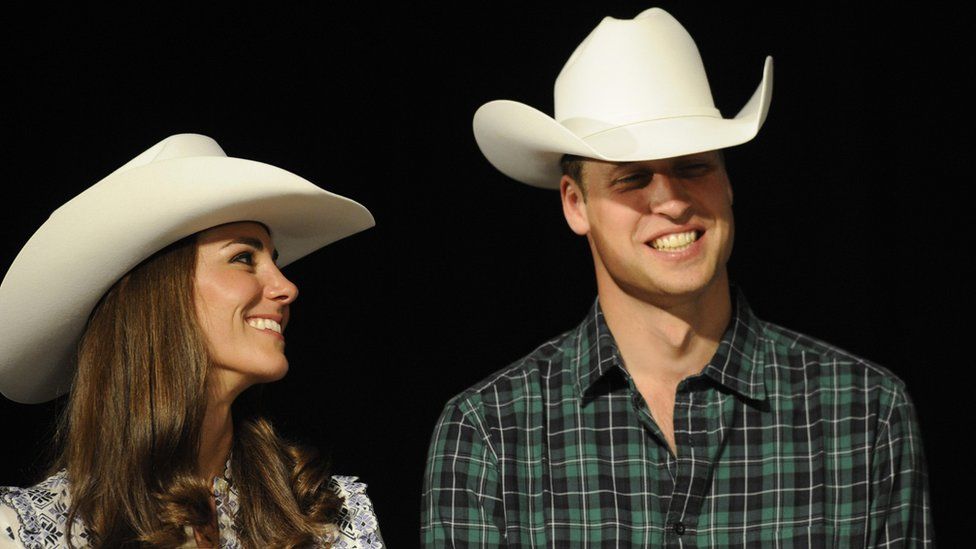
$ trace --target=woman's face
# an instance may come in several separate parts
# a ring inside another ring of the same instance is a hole
[[[297,296],[297,287],[282,275],[275,262],[277,254],[265,226],[254,222],[239,222],[219,226],[199,233],[197,241],[197,258],[194,281],[196,312],[216,368],[216,380],[221,388],[234,394],[255,383],[275,381],[283,377],[289,368],[284,352],[285,345],[284,330],[288,320],[289,306]]]

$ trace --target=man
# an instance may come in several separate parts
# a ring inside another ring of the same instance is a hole
[[[427,546],[858,546],[929,545],[932,537],[923,454],[913,408],[901,381],[884,369],[821,342],[755,318],[742,294],[730,287],[726,268],[733,242],[733,195],[720,150],[752,139],[764,121],[771,97],[772,61],[767,58],[761,84],[735,119],[723,119],[714,106],[697,47],[685,29],[665,11],[651,8],[631,20],[605,19],[578,47],[555,82],[556,119],[510,100],[485,104],[474,116],[475,139],[490,162],[508,176],[531,185],[559,188],[569,228],[588,239],[594,263],[599,299],[581,324],[449,401],[434,432],[425,482],[422,537]]]

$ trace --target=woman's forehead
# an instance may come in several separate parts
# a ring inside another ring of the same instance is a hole
[[[262,223],[251,221],[242,221],[224,224],[213,227],[200,232],[197,237],[197,241],[200,246],[222,242],[243,239],[256,239],[265,245],[271,247],[272,242],[269,229]]]

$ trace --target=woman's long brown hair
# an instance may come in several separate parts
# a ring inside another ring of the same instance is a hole
[[[207,398],[207,380],[211,365],[204,336],[196,319],[193,285],[196,256],[196,237],[190,236],[162,250],[133,269],[108,290],[92,314],[79,347],[74,383],[58,431],[59,447],[55,470],[66,469],[72,493],[68,525],[78,516],[83,520],[97,547],[144,546],[172,547],[186,542],[185,526],[204,529],[214,522],[210,481],[197,476],[201,429]],[[338,499],[326,486],[329,476],[312,452],[282,440],[268,421],[256,415],[240,416],[235,404],[232,461],[233,483],[241,498],[236,525],[244,547],[292,547],[309,545],[328,531],[338,509]]]

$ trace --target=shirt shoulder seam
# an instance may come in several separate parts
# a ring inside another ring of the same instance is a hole
[[[768,342],[774,346],[778,344],[788,346],[792,351],[812,353],[819,357],[834,360],[839,360],[843,363],[864,368],[878,377],[885,382],[891,384],[893,389],[904,392],[905,386],[903,380],[890,370],[870,360],[858,356],[839,347],[817,338],[767,321],[759,321],[761,328],[760,340]],[[784,341],[792,338],[792,342]]]

